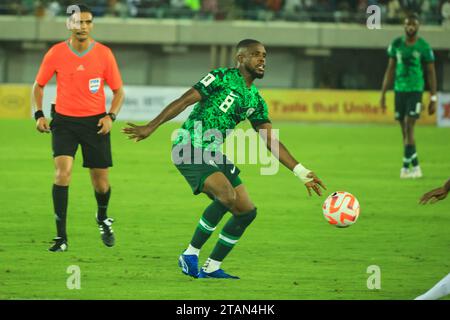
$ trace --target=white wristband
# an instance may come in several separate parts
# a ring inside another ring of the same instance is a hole
[[[430,98],[431,101],[433,102],[437,102],[437,96],[436,95],[432,95]]]
[[[313,181],[313,178],[307,177],[307,176],[311,171],[302,166],[300,163],[294,167],[293,172],[295,175],[301,179],[303,183],[307,183],[308,182]]]

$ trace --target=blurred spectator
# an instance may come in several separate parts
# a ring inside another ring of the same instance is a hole
[[[55,0],[52,0],[48,5],[47,10],[47,14],[52,17],[58,16],[61,12],[61,6],[59,2]]]
[[[281,9],[283,5],[283,0],[267,0],[266,3],[266,8],[274,12],[279,12]]]
[[[447,0],[443,5],[441,11],[442,19],[442,25],[450,28],[450,0]]]
[[[138,7],[136,7],[140,4],[140,0],[127,0],[127,7],[129,16],[134,17],[136,17],[138,13]]]
[[[441,19],[448,20],[444,16],[443,9],[448,7],[448,0],[79,0],[92,8],[95,17],[100,17],[105,15],[123,17],[168,18],[203,18],[220,20],[229,19],[268,20],[283,19],[291,21],[343,22],[348,23],[366,21],[368,6],[375,5],[380,6],[382,19],[386,17],[388,23],[402,23],[402,19],[407,13],[413,11],[419,13],[425,22],[438,24]],[[78,1],[72,0],[0,0],[0,14],[34,14],[40,16],[47,14],[51,16],[65,14],[66,7]]]
[[[397,0],[390,0],[388,4],[387,18],[387,22],[392,24],[399,23],[400,19],[401,7],[400,2]]]
[[[108,6],[105,12],[107,16],[120,17],[125,17],[127,13],[127,6],[120,0],[108,0]]]
[[[300,0],[286,0],[283,8],[284,16],[287,20],[298,20],[302,7],[302,1]]]
[[[217,5],[217,10],[216,19],[219,20],[223,20],[225,19],[230,20],[234,18],[234,8],[235,4],[234,0],[218,0]]]
[[[330,14],[332,11],[330,2],[326,0],[318,0],[315,5],[311,6],[309,11],[313,13],[312,17],[312,21],[321,22],[329,22],[333,20],[332,16]]]
[[[265,0],[249,0],[248,2],[249,4],[248,11],[251,19],[256,20],[266,20],[266,13]]]
[[[206,17],[210,19],[214,19],[218,13],[219,11],[218,1],[216,0],[203,0],[202,3],[202,12],[205,16]]]
[[[273,20],[280,17],[280,13],[283,6],[283,0],[266,0],[265,5],[265,9],[266,14],[265,15],[264,20]]]
[[[201,8],[201,4],[200,0],[185,0],[185,3],[188,8],[192,11],[195,12],[199,12]]]
[[[351,14],[351,7],[349,1],[340,1],[334,13],[334,20],[337,22],[350,22]]]
[[[425,0],[401,0],[401,2],[400,3],[405,12],[409,13],[410,12],[414,12],[419,14],[421,13],[422,5],[424,1]]]
[[[44,17],[46,13],[46,9],[45,6],[43,2],[39,0],[36,0],[35,3],[35,16],[39,18],[40,18]]]

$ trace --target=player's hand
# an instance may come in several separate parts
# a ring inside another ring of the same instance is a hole
[[[48,133],[50,132],[50,128],[47,121],[45,117],[40,117],[36,122],[36,128],[39,132],[44,133]]]
[[[380,102],[380,106],[382,110],[383,114],[385,113],[387,108],[386,105],[386,99],[384,93],[381,97]]]
[[[310,181],[305,183],[305,186],[308,192],[309,196],[311,196],[312,195],[311,190],[312,190],[319,196],[323,195],[322,194],[322,190],[321,189],[322,187],[325,191],[326,189],[326,187],[320,179],[312,172],[311,172],[306,176],[311,179],[313,179]]]
[[[432,203],[434,203],[440,200],[446,199],[448,192],[444,187],[440,187],[432,190],[424,194],[421,198],[419,203],[421,204],[425,204],[429,202]]]
[[[126,124],[130,127],[126,127],[122,129],[122,132],[127,135],[128,135],[128,139],[133,140],[136,142],[140,141],[147,138],[156,128],[147,125],[139,126],[129,122]]]
[[[107,115],[106,116],[100,119],[97,125],[101,129],[96,133],[98,134],[105,135],[111,131],[112,126],[112,122],[111,118]]]
[[[428,113],[429,115],[433,115],[435,113],[436,109],[436,101],[430,101],[428,108]]]

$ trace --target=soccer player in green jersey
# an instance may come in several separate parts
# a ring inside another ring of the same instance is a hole
[[[416,146],[414,136],[414,128],[416,120],[419,118],[422,107],[422,95],[424,88],[425,81],[422,67],[425,65],[429,84],[430,96],[430,101],[428,107],[428,112],[430,115],[435,112],[437,99],[436,93],[437,89],[435,69],[434,62],[435,58],[432,50],[428,43],[422,38],[418,37],[419,22],[417,14],[411,14],[405,20],[405,36],[397,38],[392,42],[387,51],[389,59],[382,86],[382,94],[380,104],[385,112],[386,106],[385,95],[394,78],[395,72],[395,82],[394,86],[395,96],[395,119],[399,121],[401,128],[403,137],[404,151],[403,166],[400,174],[400,178],[418,178],[422,177],[422,172],[420,168],[416,150]],[[411,170],[408,168],[412,165]]]
[[[276,138],[272,131],[272,125],[269,119],[267,106],[253,83],[255,79],[263,78],[265,70],[266,50],[259,41],[248,39],[241,41],[237,46],[237,67],[216,69],[212,71],[179,98],[171,103],[154,119],[144,126],[137,126],[131,123],[122,131],[132,139],[139,141],[148,137],[162,124],[178,115],[190,105],[196,103],[193,110],[178,132],[178,136],[173,143],[172,158],[177,168],[191,186],[194,194],[204,193],[214,201],[205,209],[188,247],[179,257],[179,264],[184,274],[197,278],[223,278],[234,279],[238,277],[227,274],[221,268],[221,263],[243,234],[245,230],[256,217],[256,209],[239,177],[239,169],[217,149],[225,138],[236,125],[247,118],[253,127],[265,140],[268,148],[279,160],[284,165],[296,175],[306,187],[311,196],[311,189],[320,196],[322,192],[320,187],[326,188],[315,174],[301,165]],[[217,244],[199,272],[198,265],[199,252],[222,218],[229,211],[232,215],[220,233]]]

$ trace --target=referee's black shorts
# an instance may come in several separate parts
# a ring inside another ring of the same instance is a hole
[[[105,168],[112,167],[112,157],[111,150],[110,133],[104,135],[96,134],[101,128],[97,126],[99,120],[106,115],[105,113],[93,116],[85,117],[73,117],[62,115],[57,113],[53,113],[53,118],[50,124],[52,136],[52,141],[53,157],[63,156],[63,155],[75,157],[78,145],[81,145],[83,160],[83,167],[90,168]]]

